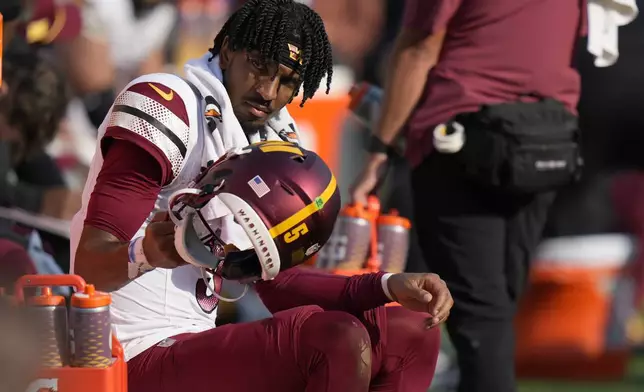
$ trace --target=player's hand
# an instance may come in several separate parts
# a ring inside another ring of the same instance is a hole
[[[368,160],[363,169],[354,182],[351,188],[351,201],[354,203],[359,203],[366,206],[369,194],[373,191],[377,184],[380,171],[382,167],[387,161],[387,154],[375,153],[370,155]]]
[[[392,275],[387,282],[390,293],[394,300],[404,307],[411,310],[430,314],[428,321],[428,327],[433,327],[445,321],[454,303],[450,292],[446,284],[438,275],[429,273],[425,274],[421,273],[402,273]]]
[[[171,269],[187,264],[179,255],[176,250],[174,242],[175,238],[175,224],[170,220],[167,212],[157,212],[146,228],[142,244],[143,250],[149,264],[156,268],[162,268]]]

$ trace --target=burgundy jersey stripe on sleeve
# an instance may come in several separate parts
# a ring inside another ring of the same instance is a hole
[[[183,158],[185,158],[187,151],[187,147],[175,133],[161,122],[151,115],[140,109],[134,107],[123,105],[114,105],[113,112],[127,113],[133,116],[144,120],[168,138],[176,147]]]
[[[129,87],[118,96],[108,118],[106,135],[110,134],[111,129],[117,128],[131,132],[149,141],[164,154],[171,165],[173,177],[178,174],[187,155],[191,130],[186,106],[184,101],[178,92],[161,83],[153,82],[139,82]]]
[[[137,83],[129,87],[127,91],[138,93],[154,100],[169,110],[185,123],[189,125],[189,120],[186,108],[185,103],[178,93],[172,89],[160,83],[152,82],[144,83]]]

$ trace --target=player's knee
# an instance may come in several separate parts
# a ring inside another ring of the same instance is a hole
[[[371,345],[369,335],[362,323],[356,317],[344,312],[331,311],[313,314],[304,324],[301,331],[301,344],[324,356],[327,362],[333,361],[350,362],[360,374],[369,375],[371,370]]]
[[[439,355],[441,335],[438,327],[427,329],[425,322],[427,315],[422,313],[409,311],[403,308],[390,308],[387,315],[388,343],[388,351],[394,351],[404,356],[414,357],[414,362],[428,369],[435,367]]]
[[[428,368],[426,369],[432,369],[432,373],[436,366],[440,352],[441,336],[441,331],[439,327],[435,327],[428,330],[424,329],[424,334],[420,335],[420,339],[418,341],[418,346],[416,350],[417,357],[422,364]]]
[[[276,313],[274,314],[274,318],[286,320],[291,323],[294,328],[298,328],[302,326],[312,316],[318,313],[323,313],[324,311],[322,308],[316,305],[308,305],[304,306],[301,306]]]

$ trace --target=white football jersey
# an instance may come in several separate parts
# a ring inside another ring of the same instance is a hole
[[[97,146],[83,194],[81,209],[72,220],[71,231],[71,272],[74,272],[74,258],[84,223],[90,198],[103,163],[100,141],[108,128],[114,126],[130,131],[156,145],[171,163],[174,179],[171,184],[163,188],[157,200],[155,207],[133,238],[142,236],[147,225],[155,212],[167,209],[167,198],[174,191],[185,187],[198,175],[200,168],[208,162],[219,158],[221,148],[216,147],[205,119],[203,103],[186,82],[178,76],[167,74],[153,74],[140,77],[131,82],[119,95],[99,130]],[[130,282],[112,294],[112,319],[114,330],[125,350],[126,360],[133,357],[166,338],[182,333],[203,331],[215,327],[216,311],[218,300],[207,288],[199,268],[190,265],[174,269],[155,269]],[[233,243],[241,249],[248,249],[251,245],[241,227],[235,224],[229,211],[215,199],[207,212],[209,220],[214,220],[222,229],[221,236],[224,241]],[[221,288],[221,278],[215,277],[215,287]]]

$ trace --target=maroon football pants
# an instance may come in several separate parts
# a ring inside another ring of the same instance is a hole
[[[180,391],[203,392],[354,392],[381,391],[426,392],[434,373],[440,345],[440,333],[438,328],[427,330],[424,323],[426,315],[412,312],[400,307],[379,308],[366,312],[359,318],[341,311],[323,311],[319,306],[303,306],[273,314],[272,318],[249,323],[227,325],[195,334],[183,334],[175,337],[176,341],[168,347],[155,346],[128,361],[129,392],[173,392]]]

